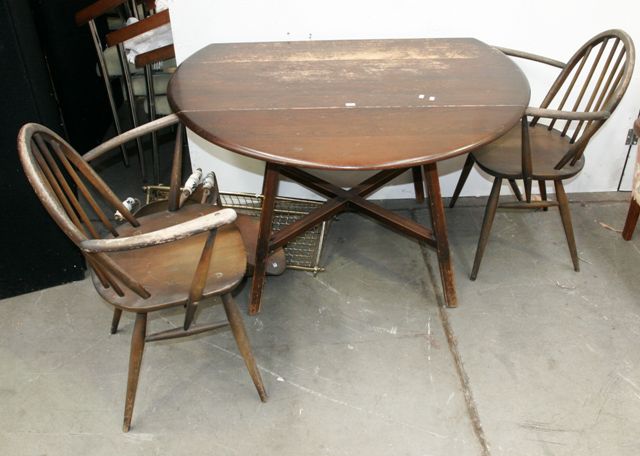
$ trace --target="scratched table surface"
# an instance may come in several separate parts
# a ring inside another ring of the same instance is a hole
[[[530,90],[525,76],[509,58],[482,42],[471,38],[442,39],[360,40],[212,44],[194,54],[182,63],[169,84],[168,94],[171,106],[189,128],[202,137],[227,149],[271,163],[299,167],[326,169],[391,169],[431,163],[467,152],[495,139],[510,129],[522,114],[529,100]]]

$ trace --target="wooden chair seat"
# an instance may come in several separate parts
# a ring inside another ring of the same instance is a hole
[[[555,169],[554,165],[565,155],[571,146],[570,138],[556,130],[549,130],[543,125],[537,125],[529,129],[531,150],[532,168],[532,180],[553,180],[570,178],[581,171],[585,162],[583,155],[574,166],[566,166],[560,169]],[[523,179],[521,148],[521,127],[518,123],[508,132],[504,136],[473,153],[476,162],[482,170],[493,176],[498,176],[508,179]]]
[[[207,233],[203,233],[176,242],[133,250],[112,253],[108,255],[132,277],[144,285],[151,296],[145,300],[134,292],[128,292],[123,296],[118,296],[111,287],[105,289],[92,269],[92,278],[97,291],[104,299],[115,306],[128,311],[153,311],[186,303],[197,265],[207,237]],[[227,225],[218,230],[203,294],[203,298],[226,293],[235,288],[243,278],[246,270],[246,254],[240,230],[232,225]],[[150,232],[180,223],[219,210],[216,206],[201,204],[194,204],[183,207],[180,211],[156,213],[137,218],[141,226],[136,228],[126,223],[116,229],[121,236],[130,236]]]
[[[237,218],[235,224],[241,234],[246,252],[247,267],[244,275],[248,276],[252,275],[255,264],[255,258],[259,226],[259,218],[257,217],[245,214],[237,214]],[[280,275],[286,270],[286,255],[283,248],[281,247],[269,253],[266,271],[268,275]],[[168,205],[168,201],[164,200],[159,200],[148,204],[139,209],[135,214],[139,219],[154,213],[167,211]],[[196,203],[201,195],[197,193],[194,194],[195,200],[190,199],[185,202],[185,207]],[[218,210],[222,207],[215,205],[208,205]]]

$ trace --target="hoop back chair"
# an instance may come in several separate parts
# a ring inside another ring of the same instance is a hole
[[[195,203],[180,205],[180,164],[182,157],[182,128],[177,128],[170,196],[167,210],[157,211],[138,217],[131,213],[87,162],[127,141],[178,122],[177,116],[171,115],[127,132],[95,148],[83,157],[58,135],[42,125],[30,123],[23,126],[18,135],[18,150],[24,170],[37,195],[52,218],[82,252],[88,264],[96,290],[100,296],[115,307],[111,331],[115,333],[122,311],[134,312],[136,316],[131,345],[123,428],[126,433],[130,427],[145,342],[184,337],[220,328],[229,325],[261,400],[266,400],[266,393],[252,353],[242,320],[231,294],[245,274],[247,258],[241,233],[233,223],[236,218],[235,211],[208,204]],[[147,313],[177,306],[186,306],[184,326],[147,335]],[[194,324],[195,313],[201,300],[220,295],[228,321],[204,325]],[[127,222],[117,227],[113,225],[103,209],[104,205],[120,212]],[[87,203],[81,203],[71,186],[75,187]],[[102,226],[94,225],[92,218],[100,221]]]
[[[539,108],[527,108],[521,122],[496,141],[469,154],[449,206],[453,207],[474,164],[494,178],[486,209],[471,276],[475,280],[489,236],[497,207],[501,186],[504,179],[509,180],[517,199],[514,203],[502,203],[499,207],[543,209],[558,205],[574,268],[579,272],[579,263],[568,202],[562,181],[578,174],[584,167],[584,152],[590,140],[615,110],[628,87],[635,63],[635,50],[631,38],[622,30],[609,30],[597,35],[584,44],[566,64],[552,59],[506,48],[496,48],[508,55],[531,60],[553,66],[561,69]],[[556,201],[547,200],[546,181],[552,181],[555,187]],[[533,180],[538,182],[541,201],[532,201],[531,190]],[[525,193],[524,198],[515,182],[523,179]],[[546,124],[542,124],[541,119],[548,119]]]

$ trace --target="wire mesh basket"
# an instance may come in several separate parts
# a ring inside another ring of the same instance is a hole
[[[324,241],[331,221],[325,221],[288,242],[284,249],[287,262],[287,268],[313,272],[314,275],[325,270],[320,264],[321,257]],[[276,232],[300,219],[324,203],[307,199],[276,197],[272,226],[272,232]],[[258,194],[231,192],[220,192],[222,207],[234,208],[237,212],[259,218],[261,213],[263,195]],[[163,186],[145,186],[147,204],[162,199],[167,199],[169,187]]]

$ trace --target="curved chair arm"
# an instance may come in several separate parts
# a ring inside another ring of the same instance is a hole
[[[175,241],[208,231],[211,231],[221,226],[234,222],[238,216],[233,209],[226,208],[219,211],[178,224],[158,230],[138,235],[107,239],[91,239],[80,242],[79,246],[84,252],[91,253],[113,252],[126,250],[130,250],[162,244]]]
[[[173,125],[179,122],[179,117],[175,114],[171,114],[169,115],[137,127],[119,135],[97,146],[86,153],[82,157],[85,161],[89,162],[101,156],[105,153],[136,138],[168,126]]]
[[[566,153],[554,167],[554,169],[560,169],[566,165],[570,160],[572,167],[581,156],[588,141],[597,129],[597,125],[601,125],[612,113],[608,111],[582,112],[554,110],[542,108],[536,108],[528,107],[525,111],[525,117],[530,116],[534,117],[531,123],[532,127],[536,123],[539,118],[550,118],[556,120],[579,121],[579,127],[583,122],[587,122],[587,130],[577,142],[573,143]]]
[[[506,55],[525,59],[534,61],[563,69],[566,67],[566,64],[560,61],[530,53],[513,49],[496,46],[493,47],[502,52]]]
[[[607,111],[584,112],[564,111],[529,107],[525,111],[525,115],[537,117],[557,119],[576,120],[590,121],[593,120],[604,120],[610,117],[611,113]]]

